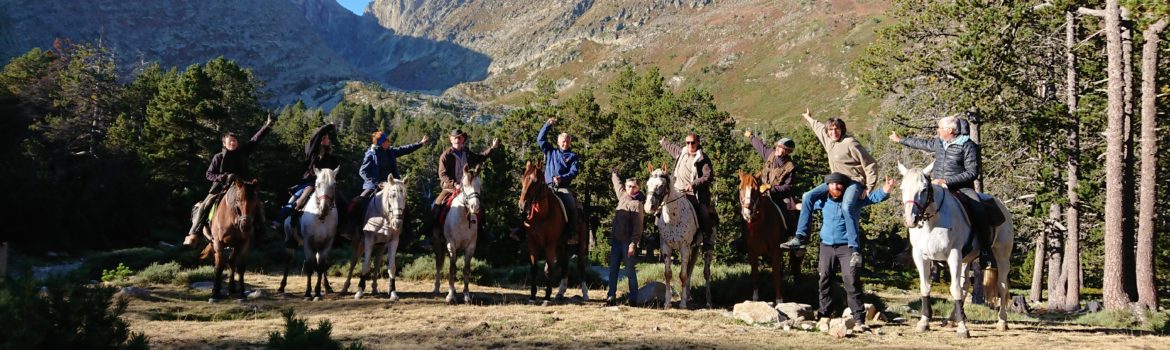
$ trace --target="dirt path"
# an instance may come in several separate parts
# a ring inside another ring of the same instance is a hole
[[[279,281],[278,276],[249,275],[249,283],[265,290],[269,296],[255,301],[207,303],[208,291],[166,286],[153,286],[150,300],[132,300],[126,315],[134,331],[146,332],[155,348],[197,349],[263,347],[269,332],[283,329],[280,309],[295,308],[298,317],[307,318],[312,326],[326,318],[333,323],[333,337],[346,342],[360,341],[370,348],[721,348],[987,348],[1100,349],[1105,348],[1170,349],[1170,337],[1140,336],[1124,331],[1093,328],[1014,323],[1008,333],[995,332],[992,324],[973,324],[971,339],[958,339],[951,329],[939,328],[936,321],[931,331],[916,334],[910,326],[889,324],[877,328],[879,335],[869,334],[840,339],[816,332],[749,326],[726,316],[725,310],[662,310],[622,307],[606,307],[596,298],[604,296],[604,291],[594,290],[589,293],[595,300],[580,305],[526,306],[526,290],[471,286],[479,305],[449,305],[430,295],[432,283],[399,281],[400,301],[391,304],[383,294],[358,301],[336,294],[317,302],[304,301],[299,297],[271,296]],[[291,280],[295,296],[303,293],[303,278]],[[342,279],[333,281],[338,288]]]

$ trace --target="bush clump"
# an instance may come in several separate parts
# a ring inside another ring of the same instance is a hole
[[[173,261],[163,264],[153,263],[145,268],[136,275],[138,282],[153,284],[169,284],[177,282],[177,278],[180,273],[180,267],[178,263]]]
[[[310,329],[305,319],[296,318],[294,310],[287,309],[282,312],[285,322],[285,329],[283,334],[279,331],[270,333],[266,349],[280,350],[305,349],[341,349],[352,350],[365,349],[361,343],[355,342],[343,347],[341,343],[331,338],[332,323],[327,320],[322,320],[316,329]]]
[[[141,333],[130,333],[127,322],[119,317],[126,310],[127,300],[113,297],[117,289],[110,287],[93,287],[57,281],[52,283],[42,289],[31,283],[9,283],[0,290],[0,329],[4,329],[4,336],[0,336],[0,348],[8,349],[149,349],[147,337]]]

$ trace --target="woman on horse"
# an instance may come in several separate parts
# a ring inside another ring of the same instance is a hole
[[[192,225],[184,241],[184,245],[193,245],[198,239],[198,234],[206,224],[208,213],[213,205],[217,202],[227,188],[227,184],[223,183],[227,178],[227,174],[235,174],[238,178],[248,179],[252,176],[247,166],[247,158],[261,140],[270,130],[273,120],[270,115],[259,130],[245,144],[240,145],[235,135],[229,131],[221,136],[222,151],[213,156],[211,163],[206,172],[206,178],[213,183],[208,194],[204,200],[196,204],[192,217]],[[258,233],[262,233],[263,224],[257,225]]]
[[[623,185],[616,168],[611,168],[611,181],[618,201],[613,220],[613,226],[609,243],[611,247],[608,285],[607,304],[613,306],[616,302],[616,292],[619,268],[623,262],[626,266],[627,278],[629,283],[628,304],[636,307],[637,299],[638,284],[634,257],[638,242],[642,236],[644,216],[642,206],[646,196],[640,192],[637,180],[633,178],[627,179]]]
[[[359,174],[363,181],[363,190],[359,196],[358,202],[353,204],[351,210],[357,209],[357,213],[364,213],[369,201],[382,186],[387,179],[388,175],[393,174],[395,178],[401,178],[397,162],[398,157],[411,154],[429,142],[429,137],[425,134],[419,142],[402,146],[392,147],[389,140],[389,134],[382,131],[372,133],[372,143],[369,149],[365,152],[362,163],[359,169]],[[344,230],[341,235],[346,236],[349,230]]]
[[[971,224],[981,248],[980,261],[988,268],[994,260],[991,254],[991,226],[986,220],[988,212],[974,188],[974,182],[981,176],[980,161],[980,146],[959,132],[960,126],[958,117],[944,117],[938,120],[937,138],[925,139],[909,137],[901,137],[892,131],[889,137],[890,141],[911,148],[934,152],[934,163],[931,176],[933,183],[944,186],[953,192],[961,193],[970,199],[964,203],[970,213]]]
[[[859,235],[860,230],[858,217],[861,209],[860,200],[877,186],[877,165],[875,160],[855,138],[847,135],[845,122],[839,118],[831,118],[825,123],[819,122],[806,110],[803,116],[827,153],[830,168],[832,172],[844,174],[850,178],[851,182],[847,184],[843,196],[843,205],[849,209],[842,213],[846,215],[845,228],[851,235]],[[785,248],[795,248],[803,244],[801,237],[807,237],[812,205],[815,201],[824,200],[828,195],[828,184],[824,183],[803,194],[801,209],[796,229],[796,236],[790,241],[781,245]]]
[[[332,122],[318,128],[306,143],[304,151],[306,156],[305,169],[301,181],[290,189],[292,197],[280,210],[276,219],[272,224],[273,228],[281,227],[284,220],[291,215],[294,230],[301,226],[294,223],[299,221],[303,209],[315,190],[314,185],[316,179],[315,170],[328,168],[336,171],[340,165],[339,160],[332,154],[331,135],[336,128]]]
[[[685,147],[666,141],[665,137],[661,138],[659,142],[663,150],[676,160],[673,176],[673,186],[680,191],[684,192],[686,197],[691,203],[697,213],[700,229],[703,235],[703,246],[705,250],[713,247],[713,228],[716,224],[717,219],[711,201],[710,184],[714,180],[712,160],[702,151],[699,137],[693,133],[688,133],[685,138]]]
[[[765,161],[760,177],[760,191],[766,195],[777,207],[784,216],[785,235],[791,234],[795,229],[794,221],[795,215],[791,209],[795,207],[793,184],[795,180],[795,164],[791,158],[796,143],[788,138],[782,138],[774,143],[772,148],[768,148],[761,139],[748,130],[744,133],[757,153]],[[732,246],[743,250],[746,231],[742,231],[741,236],[732,242]]]

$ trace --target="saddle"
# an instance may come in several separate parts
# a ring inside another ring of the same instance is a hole
[[[1006,220],[1006,215],[1001,211],[993,196],[983,193],[979,193],[980,201],[978,203],[982,205],[986,215],[982,219],[991,227],[995,227],[1003,224]],[[975,219],[970,208],[974,203],[969,197],[957,191],[953,191],[952,195],[958,199],[969,218]]]
[[[459,188],[456,188],[448,198],[444,201],[443,201],[441,207],[435,208],[437,213],[437,228],[441,229],[445,223],[445,220],[451,206],[451,204],[456,197],[460,195],[461,191]],[[483,212],[477,214],[477,221],[482,223],[483,219]]]

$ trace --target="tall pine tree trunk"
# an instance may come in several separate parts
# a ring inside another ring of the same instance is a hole
[[[1079,242],[1079,163],[1080,152],[1079,133],[1080,121],[1076,111],[1078,102],[1076,59],[1074,48],[1076,41],[1076,28],[1075,13],[1066,11],[1066,103],[1072,123],[1068,138],[1067,183],[1068,208],[1066,212],[1066,240],[1063,254],[1054,254],[1054,262],[1060,267],[1055,270],[1050,268],[1050,273],[1056,275],[1057,291],[1049,294],[1050,308],[1066,310],[1079,308],[1080,277]]]
[[[1106,163],[1105,224],[1104,251],[1105,255],[1102,293],[1106,309],[1120,310],[1125,309],[1130,300],[1125,291],[1124,268],[1125,242],[1124,221],[1124,175],[1125,171],[1124,156],[1125,129],[1124,120],[1124,76],[1119,0],[1107,0],[1105,8],[1105,25],[1107,60],[1107,92]]]
[[[1163,18],[1150,26],[1143,33],[1144,42],[1142,51],[1141,72],[1142,76],[1141,91],[1141,147],[1140,151],[1141,171],[1139,198],[1138,234],[1136,245],[1136,278],[1139,305],[1153,310],[1157,310],[1157,299],[1154,276],[1154,257],[1155,233],[1154,218],[1155,210],[1157,150],[1156,91],[1158,52],[1161,32],[1167,27],[1167,19]]]
[[[1135,205],[1137,201],[1135,185],[1137,185],[1135,147],[1133,131],[1134,120],[1133,101],[1134,92],[1132,51],[1133,47],[1132,35],[1133,31],[1132,23],[1123,13],[1121,27],[1124,95],[1123,104],[1124,126],[1124,152],[1123,156],[1124,172],[1123,179],[1128,180],[1123,182],[1124,200],[1122,200],[1123,208],[1123,268],[1126,294],[1132,298],[1137,296],[1135,261],[1136,218]]]

